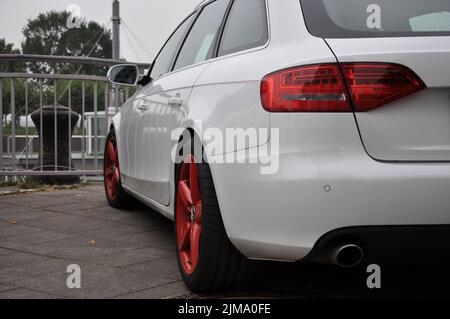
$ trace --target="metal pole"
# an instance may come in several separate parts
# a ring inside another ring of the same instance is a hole
[[[99,148],[98,143],[98,115],[98,82],[94,82],[94,123],[93,127],[94,133],[94,162],[95,170],[99,169],[98,168],[98,152]]]
[[[58,137],[57,113],[57,82],[55,79],[54,86],[54,163],[55,167],[54,170],[57,171],[58,171],[58,144],[57,146]]]
[[[15,80],[11,78],[10,83],[11,89],[10,93],[11,95],[11,124],[12,144],[12,161],[13,159],[12,166],[13,170],[17,169],[16,168],[16,119],[15,98]]]
[[[69,82],[68,91],[68,105],[69,111],[68,122],[69,132],[68,137],[69,149],[68,162],[69,166],[68,169],[69,171],[72,170],[72,160],[71,156],[72,152],[72,133],[71,126],[72,124],[71,119],[72,111],[71,92],[71,82]]]
[[[4,170],[3,169],[3,118],[3,80],[0,79],[0,114],[1,118],[0,131],[0,171]]]
[[[120,14],[120,5],[118,0],[114,0],[112,6],[113,15],[112,18],[112,26],[113,30],[112,39],[112,51],[113,49],[112,56],[113,60],[120,60],[120,25],[121,21]],[[114,84],[114,105],[119,108],[119,86]]]
[[[85,83],[86,82],[82,81],[82,107],[81,122],[82,142],[82,170],[85,170],[85,142],[86,137],[85,126]]]
[[[39,136],[40,136],[39,140],[40,146],[39,145],[40,165],[40,170],[43,171],[43,81],[41,78],[39,81],[39,86],[40,106],[39,110],[40,114],[40,131]]]
[[[30,152],[29,143],[30,145],[29,140],[28,124],[29,126],[28,119],[28,103],[29,105],[28,96],[28,81],[26,78],[24,83],[25,85],[25,122],[26,120],[25,128],[26,140],[25,138],[26,152],[26,167],[27,171],[29,167],[29,150]]]

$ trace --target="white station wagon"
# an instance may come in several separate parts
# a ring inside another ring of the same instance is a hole
[[[113,66],[108,75],[112,84],[139,85],[137,93],[126,102],[113,120],[105,151],[104,172],[107,199],[113,207],[121,208],[138,199],[174,221],[179,267],[186,285],[194,291],[216,291],[239,287],[246,275],[248,260],[307,261],[325,262],[345,267],[402,255],[420,258],[442,257],[449,250],[450,231],[450,2],[446,0],[210,0],[202,3],[179,25],[156,57],[148,74],[140,76],[135,65]]]

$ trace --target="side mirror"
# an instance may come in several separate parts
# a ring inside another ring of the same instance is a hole
[[[121,64],[119,65],[115,65],[111,67],[108,71],[107,75],[108,81],[114,84],[129,86],[135,86],[139,79],[139,69],[137,65],[131,64]]]

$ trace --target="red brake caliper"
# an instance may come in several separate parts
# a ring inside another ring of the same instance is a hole
[[[192,274],[196,268],[199,256],[199,246],[202,223],[202,204],[199,183],[198,171],[194,156],[190,155],[183,160],[181,166],[178,184],[177,207],[176,208],[178,249],[182,265],[187,274]]]

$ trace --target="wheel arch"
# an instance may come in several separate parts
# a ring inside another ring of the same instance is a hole
[[[224,217],[221,203],[220,192],[218,189],[218,184],[220,184],[216,182],[216,175],[214,170],[215,166],[210,164],[209,165],[208,154],[205,152],[202,153],[207,162],[209,166],[211,173],[212,179],[216,194],[219,207],[220,213],[224,222],[225,231],[229,239],[228,233],[229,235],[228,229],[229,225],[225,221]],[[177,145],[181,142],[184,135],[185,134],[189,133],[191,138],[197,138],[201,143],[203,149],[204,145],[202,137],[201,139],[201,134],[202,130],[201,127],[197,127],[194,125],[185,126],[182,130],[182,133],[178,136]],[[171,202],[174,206],[176,193],[177,175],[177,171],[180,165],[175,162],[173,166],[172,171],[171,181],[173,182],[171,188],[171,192],[172,198]],[[176,207],[172,207],[172,211],[173,213]]]

